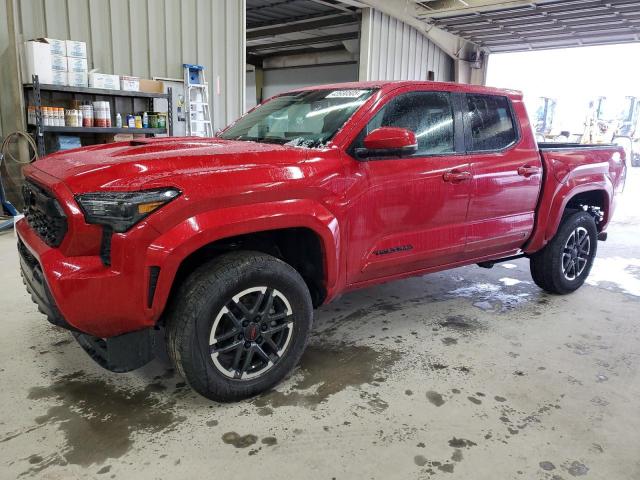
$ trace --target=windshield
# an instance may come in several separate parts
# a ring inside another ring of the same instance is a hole
[[[221,133],[218,137],[230,140],[242,140],[310,147],[320,147],[327,143],[352,115],[373,93],[373,89],[325,89],[289,93],[275,98],[260,106],[240,119],[233,125]]]

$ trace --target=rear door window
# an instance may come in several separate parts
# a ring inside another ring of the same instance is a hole
[[[482,95],[466,94],[465,119],[467,127],[470,131],[469,151],[496,151],[501,150],[515,143],[518,139],[518,135],[511,109],[509,100],[505,96]]]

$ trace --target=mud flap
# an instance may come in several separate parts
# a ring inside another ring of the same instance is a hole
[[[89,355],[94,361],[107,370],[118,373],[128,372],[144,366],[154,358],[153,340],[152,329],[141,330],[105,339],[77,332],[72,333],[79,344]]]

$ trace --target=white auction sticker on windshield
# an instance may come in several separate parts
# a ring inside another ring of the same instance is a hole
[[[354,90],[337,90],[330,93],[324,98],[358,98],[363,95],[367,93],[367,90],[358,90],[352,89]]]

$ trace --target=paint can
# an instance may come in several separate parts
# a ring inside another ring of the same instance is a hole
[[[93,101],[93,107],[94,125],[97,127],[111,127],[111,122],[110,103],[107,101]]]
[[[89,104],[86,105],[82,105],[80,109],[82,113],[82,127],[94,127],[94,113],[93,106]]]

